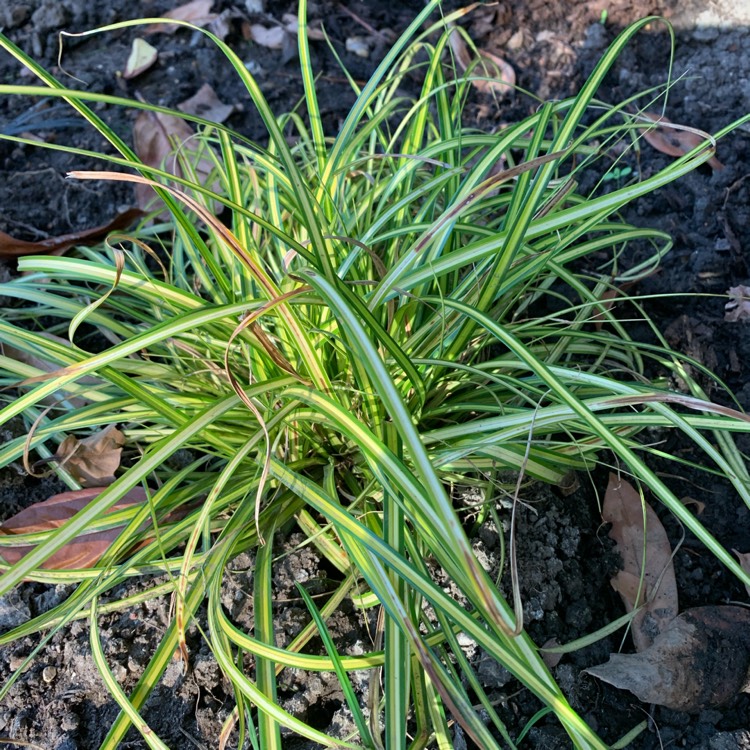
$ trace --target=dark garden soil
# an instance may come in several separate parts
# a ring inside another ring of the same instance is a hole
[[[520,86],[544,99],[574,94],[618,31],[627,23],[654,12],[672,17],[678,25],[674,77],[666,113],[671,120],[713,132],[750,110],[750,33],[741,2],[684,4],[674,0],[500,0],[492,26],[466,25],[478,45],[503,55],[515,68]],[[726,168],[715,172],[707,166],[638,203],[628,211],[627,220],[671,232],[676,243],[659,272],[640,284],[642,294],[674,293],[679,295],[644,305],[673,345],[711,368],[734,390],[744,409],[750,409],[750,323],[725,323],[721,296],[730,286],[750,283],[750,131],[740,129],[719,143],[717,155]],[[526,498],[534,507],[522,513],[518,531],[522,589],[529,631],[538,644],[554,637],[565,643],[601,627],[622,614],[622,605],[608,583],[617,562],[601,523],[593,485],[603,492],[606,475],[582,478],[581,488],[566,498],[555,488],[538,488]],[[118,712],[92,663],[86,623],[75,623],[55,635],[0,704],[0,736],[52,750],[96,749]],[[209,82],[222,101],[238,104],[227,124],[252,138],[263,139],[263,127],[229,67],[203,36],[185,31],[159,38],[157,66],[130,82],[120,77],[134,34],[133,30],[68,40],[62,66],[91,90],[175,106]],[[5,143],[0,145],[0,230],[31,241],[105,223],[133,201],[125,187],[80,185],[63,177],[70,168],[91,168],[82,158]],[[195,626],[190,635],[191,662],[186,675],[174,661],[144,710],[145,720],[172,750],[217,747],[220,727],[234,705],[228,687]],[[0,0],[0,28],[50,70],[57,67],[57,30],[81,31],[126,18],[155,16],[179,4],[174,0]],[[581,673],[621,646],[617,634],[565,657],[553,671],[573,705],[609,743],[643,720],[650,707]],[[750,747],[750,697],[743,694],[721,707],[692,715],[656,708],[650,726],[631,746],[642,750],[671,747],[711,750]],[[347,37],[369,35],[365,25],[401,32],[423,5],[417,0],[311,1],[311,18],[320,18],[355,80],[366,80],[384,50],[381,41],[366,60],[344,50]],[[159,599],[101,619],[103,644],[113,673],[127,691],[141,674],[169,620],[169,601]],[[677,495],[705,501],[702,521],[726,548],[750,551],[750,511],[729,487],[701,474],[654,464]],[[0,100],[0,131],[9,134],[32,132],[43,139],[106,152],[102,139],[58,104],[15,97]],[[334,675],[286,671],[282,676],[281,705],[333,737],[344,737],[353,727]],[[682,608],[748,600],[743,587],[688,535],[675,559]],[[613,103],[666,80],[670,37],[655,23],[624,52],[599,96]],[[275,574],[279,642],[287,642],[307,623],[307,613],[293,586],[299,580],[324,593],[331,571],[310,547],[281,559]],[[271,51],[243,39],[237,19],[227,40],[255,73],[274,110],[280,113],[294,107],[303,91],[293,50]],[[467,642],[466,651],[512,734],[517,734],[540,705],[508,674]],[[313,63],[320,76],[321,107],[330,133],[342,119],[353,96],[324,43],[315,43]],[[5,631],[62,601],[69,589],[33,584],[0,600],[0,630]],[[60,490],[56,484],[29,479],[19,470],[6,469],[0,476],[0,518]],[[241,628],[252,629],[252,557],[240,556],[227,576],[225,607]],[[370,645],[370,632],[353,609],[344,607],[328,625],[341,647],[352,654]],[[495,128],[534,109],[534,101],[520,95],[503,107],[477,96],[472,111],[481,127]],[[570,747],[561,730],[547,717],[533,727],[523,746],[547,750]],[[479,559],[495,574],[500,558],[498,529],[485,523],[473,539]],[[0,650],[0,685],[22,664],[35,642],[27,638]],[[120,133],[129,138],[134,114],[98,104],[95,108]],[[0,55],[0,81],[35,83],[13,59]],[[629,165],[647,175],[670,159],[645,146],[640,163]],[[267,14],[276,18],[295,7],[295,2],[266,0]],[[242,1],[215,0],[214,10],[246,9]],[[290,529],[278,548],[292,551],[301,538]],[[145,743],[132,729],[123,748],[145,748]],[[665,447],[693,459],[693,449],[675,441]],[[676,522],[663,518],[673,544],[681,537]],[[307,748],[311,745],[287,738],[285,748]],[[355,677],[355,685],[366,690],[368,675]],[[468,747],[457,731],[454,747]],[[750,438],[739,443],[750,454]]]

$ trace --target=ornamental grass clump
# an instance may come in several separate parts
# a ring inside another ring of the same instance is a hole
[[[67,601],[2,636],[2,643],[44,632],[40,645],[73,618],[88,617],[95,664],[122,711],[102,747],[115,748],[132,724],[152,749],[166,747],[138,714],[175,652],[190,662],[184,631],[205,604],[209,626],[202,633],[234,692],[236,706],[221,740],[265,749],[282,747],[282,729],[328,747],[452,747],[453,720],[482,748],[516,746],[457,641],[463,632],[514,675],[560,722],[577,748],[606,747],[568,703],[525,631],[515,575],[509,603],[476,559],[454,502],[456,493],[471,490],[489,513],[519,478],[554,482],[613,456],[645,485],[733,572],[748,581],[736,563],[648,466],[649,447],[636,440],[643,428],[680,429],[702,448],[713,471],[729,478],[747,503],[750,485],[729,433],[750,428],[737,412],[709,405],[677,355],[661,345],[635,342],[614,315],[606,293],[651,272],[672,245],[667,234],[623,223],[617,209],[694,169],[714,154],[710,141],[645,180],[583,195],[576,190],[581,173],[596,169],[607,144],[620,140],[634,147],[645,124],[625,106],[605,107],[594,95],[622,48],[651,18],[621,33],[576,98],[541,104],[534,114],[493,134],[468,127],[462,116],[472,78],[492,75],[478,66],[457,77],[448,63],[451,16],[426,25],[440,0],[432,0],[388,53],[358,97],[338,133],[324,132],[306,37],[306,2],[299,2],[299,48],[306,114],[273,114],[252,75],[224,42],[204,30],[230,62],[269,132],[265,148],[200,118],[199,147],[176,152],[184,177],[140,163],[135,154],[86,104],[101,101],[166,112],[144,103],[67,89],[1,36],[0,44],[41,79],[42,86],[1,86],[2,94],[62,97],[118,150],[119,157],[100,156],[126,172],[73,173],[77,179],[112,179],[152,186],[169,211],[169,220],[67,255],[22,258],[19,278],[0,286],[0,294],[23,302],[0,320],[0,384],[18,391],[0,413],[1,423],[22,417],[28,432],[2,447],[3,466],[32,454],[49,458],[63,439],[118,424],[133,460],[71,520],[55,531],[0,538],[0,548],[36,544],[18,563],[3,566],[2,593],[27,580],[77,584]],[[135,689],[125,694],[104,657],[99,631],[100,597],[135,576],[144,581],[144,592],[106,605],[106,612],[159,596],[172,596],[175,614]],[[277,531],[296,526],[341,575],[327,599],[315,601],[300,587],[312,619],[299,638],[280,647],[275,641],[271,579]],[[335,740],[286,712],[277,704],[277,675],[283,667],[336,672],[358,732]],[[352,657],[327,632],[326,621],[347,597],[363,609],[381,607],[382,648]],[[237,627],[221,604],[226,565],[247,550],[255,553],[252,632]],[[121,528],[95,567],[79,570],[45,569],[44,561],[86,530]],[[382,698],[362,706],[349,675],[367,669]],[[645,375],[654,370],[677,373],[693,392],[675,393]],[[416,70],[424,83],[414,99],[402,95],[402,80]],[[451,597],[432,578],[438,568],[450,577],[461,597]],[[196,155],[213,162],[210,179],[196,181]],[[106,512],[138,487],[148,500]],[[325,654],[303,651],[312,636],[321,638]],[[593,256],[601,259],[596,274],[578,271]],[[73,490],[77,481],[61,466],[56,470]],[[635,242],[643,258],[634,264],[627,250]],[[143,22],[119,22],[102,32]]]

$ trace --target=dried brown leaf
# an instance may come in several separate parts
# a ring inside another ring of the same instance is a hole
[[[194,137],[195,133],[185,120],[176,116],[144,110],[137,116],[134,126],[134,145],[136,154],[146,165],[163,169],[179,177],[184,176],[175,154],[177,150],[192,162],[199,180],[203,185],[208,182],[208,177],[213,169],[213,164],[208,158],[199,154],[200,145]],[[136,202],[145,211],[149,211],[158,206],[158,199],[149,185],[136,184]]]
[[[740,566],[744,572],[750,575],[750,553],[741,553],[733,549],[733,553],[737,556]],[[750,586],[745,585],[746,591],[750,596]]]
[[[208,30],[223,41],[229,35],[231,28],[231,22],[236,19],[240,19],[244,18],[244,14],[237,8],[230,7],[219,14],[211,21],[207,25]]]
[[[231,115],[234,110],[234,105],[221,103],[214,89],[207,83],[202,85],[195,95],[177,105],[178,109],[188,114],[192,114],[217,123],[222,123]]]
[[[260,24],[252,24],[248,27],[250,39],[261,46],[271,49],[278,50],[283,49],[287,32],[284,27],[279,26],[267,27]]]
[[[592,317],[591,320],[594,324],[596,330],[600,332],[606,320],[605,313],[610,311],[614,305],[616,299],[622,292],[616,288],[612,288],[607,290],[602,294],[600,299],[603,309],[598,309]]]
[[[630,484],[611,472],[605,496],[602,514],[604,521],[612,524],[609,536],[614,539],[623,561],[623,568],[611,581],[612,585],[620,594],[628,612],[640,607],[632,622],[632,633],[636,651],[643,651],[651,645],[660,632],[664,631],[678,613],[678,595],[672,559],[672,550],[664,528],[653,510]],[[645,546],[645,569],[642,568]]]
[[[686,507],[691,505],[695,507],[695,511],[696,515],[700,515],[704,512],[706,505],[705,503],[689,496],[686,496],[679,499]]]
[[[693,712],[725,703],[740,692],[748,691],[748,671],[750,667],[750,610],[735,606],[707,606],[687,610],[672,621],[668,627],[656,637],[649,648],[638,654],[611,654],[609,662],[590,668],[585,671],[618,688],[629,690],[645,703],[654,703],[675,710]]]
[[[122,450],[125,440],[124,434],[113,425],[109,425],[81,441],[71,434],[62,441],[57,450],[54,459],[74,477],[81,485],[101,487],[112,483],[115,479],[114,475],[120,464]]]
[[[34,242],[19,240],[7,234],[0,232],[0,258],[5,259],[29,255],[62,254],[71,247],[78,245],[93,245],[98,243],[112,232],[127,229],[143,214],[139,209],[128,209],[106,224],[91,228]]]
[[[28,507],[4,522],[0,527],[0,534],[6,535],[26,534],[54,530],[62,526],[106,489],[105,487],[93,487],[54,495],[47,500]],[[111,529],[80,535],[57,551],[40,566],[45,569],[90,568],[96,564],[122,530],[122,526]],[[13,547],[0,547],[0,557],[7,565],[14,565],[34,548],[33,544]],[[109,512],[114,512],[135,504],[144,503],[147,498],[143,488],[138,487],[129,491]]]
[[[492,78],[495,80],[473,80],[472,85],[484,94],[489,94],[499,97],[503,97],[512,95],[516,81],[515,71],[510,64],[498,56],[483,50],[477,50],[480,60],[476,66],[472,68],[472,77],[477,76]],[[464,72],[472,66],[472,57],[465,39],[458,30],[454,29],[450,35],[449,42],[459,68]]]
[[[133,40],[131,51],[122,74],[123,79],[130,79],[134,78],[148,69],[156,62],[158,55],[157,49],[141,38],[138,37]]]
[[[558,651],[550,651],[546,649],[554,649],[559,647],[560,645],[559,641],[555,638],[551,638],[544,643],[540,649],[542,660],[549,670],[554,669],[561,661],[563,653]]]
[[[161,17],[182,21],[186,21],[200,27],[206,26],[216,18],[217,14],[210,12],[213,4],[213,0],[193,0],[166,13]],[[159,33],[174,33],[181,27],[176,24],[152,24],[144,28],[144,33],[148,34]]]
[[[727,293],[731,300],[725,304],[725,322],[736,322],[750,319],[750,287],[741,285],[729,289]]]
[[[695,129],[675,124],[662,115],[642,111],[639,116],[653,122],[656,126],[642,130],[644,139],[655,149],[667,155],[678,157],[682,156],[710,140],[709,135]],[[707,162],[715,171],[724,170],[724,165],[713,155]]]
[[[284,23],[284,27],[291,35],[298,35],[299,25],[297,14],[285,13],[282,17],[282,22]],[[307,39],[315,41],[321,41],[325,40],[325,35],[319,26],[319,22],[308,22],[307,31]]]

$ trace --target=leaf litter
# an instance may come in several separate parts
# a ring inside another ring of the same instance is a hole
[[[212,22],[217,18],[217,14],[210,12],[213,5],[213,0],[192,0],[192,1],[164,13],[162,17],[181,21],[185,21],[200,27],[206,26]],[[176,24],[152,24],[144,28],[144,33],[148,34],[161,33],[166,33],[170,34],[174,33],[180,29],[180,25]]]
[[[678,613],[678,594],[674,569],[672,562],[672,550],[664,528],[653,509],[643,500],[640,493],[629,483],[611,472],[605,496],[602,514],[604,521],[612,524],[609,536],[616,541],[616,548],[622,558],[622,569],[611,580],[612,587],[619,593],[628,612],[638,609],[632,621],[632,635],[636,650],[643,651],[651,645],[656,637]]]
[[[73,435],[66,436],[59,446],[52,460],[65,469],[84,487],[100,487],[111,484],[115,479],[115,473],[120,466],[122,450],[125,443],[125,435],[112,424],[81,440]]]
[[[177,107],[180,111],[190,114],[198,116],[216,123],[222,123],[233,113],[235,109],[234,105],[221,102],[218,96],[212,87],[208,84],[204,83],[195,95],[178,104]]]
[[[214,171],[214,164],[206,155],[204,144],[196,139],[196,133],[186,121],[177,116],[146,110],[142,110],[136,118],[133,129],[135,152],[145,165],[156,168],[162,168],[178,177],[185,177],[178,155],[183,156],[192,164],[199,182],[207,186],[209,175]],[[137,205],[144,211],[154,211],[160,204],[160,200],[149,185],[136,184],[135,188]]]
[[[651,122],[653,126],[643,129],[642,134],[644,138],[653,148],[667,155],[678,157],[683,156],[694,149],[712,140],[708,134],[696,129],[674,123],[662,115],[644,111],[639,113],[638,118]],[[724,166],[714,154],[707,162],[714,171],[724,170]]]
[[[623,568],[612,580],[612,585],[619,592],[628,611],[641,607],[633,618],[632,629],[636,654],[612,653],[607,663],[590,667],[584,671],[620,689],[629,690],[641,701],[680,711],[695,712],[725,703],[740,692],[750,692],[750,609],[728,605],[696,607],[677,615],[677,591],[670,546],[663,527],[654,512],[629,483],[611,473],[604,501],[603,519],[613,524],[610,533],[623,559]]]
[[[122,74],[122,78],[128,80],[136,77],[150,68],[156,61],[158,57],[158,50],[143,39],[138,37],[133,40],[131,51]]]
[[[512,66],[500,57],[484,50],[476,49],[480,61],[472,68],[473,59],[466,40],[458,28],[454,28],[449,37],[449,42],[459,69],[464,73],[471,68],[472,76],[472,85],[483,94],[496,96],[500,98],[510,96],[513,92],[516,81],[516,75]],[[474,78],[481,75],[486,78]]]
[[[678,711],[695,712],[725,703],[740,692],[748,692],[748,672],[750,668],[750,610],[742,607],[726,605],[700,607],[689,609],[674,619],[645,651],[634,654],[611,654],[609,662],[583,670],[616,687],[629,690],[643,702],[656,704]]]
[[[729,288],[727,293],[731,299],[725,305],[725,322],[733,322],[744,321],[750,319],[750,287],[742,285]]]
[[[60,255],[75,245],[88,246],[97,244],[112,232],[127,229],[132,226],[135,221],[142,216],[142,210],[131,208],[119,214],[106,224],[36,241],[28,241],[20,240],[0,231],[0,258],[4,259],[15,258],[30,255],[46,255],[51,254]]]
[[[44,501],[31,505],[0,524],[0,536],[27,534],[56,530],[61,527],[103,492],[107,487],[91,487],[57,494]],[[115,540],[124,527],[124,523],[111,528],[80,535],[55,552],[40,566],[44,569],[51,570],[93,567]],[[132,489],[107,512],[110,514],[147,501],[147,495],[143,488],[137,487]],[[0,548],[0,557],[7,565],[14,565],[35,548],[35,544]]]

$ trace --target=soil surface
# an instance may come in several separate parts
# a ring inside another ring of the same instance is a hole
[[[743,4],[657,0],[504,0],[464,20],[477,45],[503,56],[516,70],[519,86],[544,99],[574,94],[619,30],[635,19],[655,12],[673,18],[677,25],[673,78],[666,113],[671,120],[713,133],[750,110],[750,31]],[[734,390],[742,407],[750,410],[750,324],[724,322],[724,294],[730,287],[750,283],[750,131],[736,130],[717,145],[724,170],[701,169],[629,208],[627,220],[671,232],[676,243],[659,272],[640,284],[641,294],[675,293],[679,296],[648,301],[645,308],[673,345],[714,370]],[[67,39],[61,72],[57,58],[57,31],[79,32],[129,17],[157,16],[179,3],[166,0],[1,0],[0,25],[14,42],[66,82],[72,74],[92,91],[142,98],[173,107],[209,82],[222,101],[237,105],[226,124],[254,139],[263,140],[262,124],[223,59],[202,36],[185,31],[158,37],[159,59],[154,68],[130,81],[121,78],[134,30]],[[605,535],[592,483],[585,479],[569,497],[544,486],[530,494],[518,528],[521,583],[529,631],[538,644],[554,637],[564,643],[596,630],[624,613],[608,581],[618,562]],[[118,712],[91,660],[87,625],[80,621],[55,634],[0,704],[0,748],[17,746],[6,738],[51,750],[89,750],[98,747]],[[722,707],[691,715],[642,705],[630,694],[612,689],[581,672],[620,648],[617,634],[563,658],[553,671],[572,703],[608,743],[616,741],[651,712],[649,728],[632,743],[639,750],[673,747],[708,750],[750,747],[750,697],[741,694]],[[63,179],[71,168],[91,168],[84,158],[0,142],[0,230],[31,241],[105,223],[134,200],[125,187],[94,188]],[[192,661],[185,676],[174,662],[144,710],[145,720],[171,749],[216,747],[221,727],[233,706],[229,689],[195,627],[189,644]],[[323,20],[331,40],[355,79],[365,81],[382,55],[386,42],[376,39],[366,60],[346,50],[346,38],[369,35],[368,29],[402,31],[423,5],[418,0],[323,1],[310,3],[310,18]],[[135,684],[169,618],[168,601],[158,600],[101,619],[102,637],[111,669],[126,691]],[[707,503],[701,519],[726,548],[750,551],[750,512],[730,487],[682,469],[654,464],[679,497],[693,497]],[[106,152],[102,139],[58,103],[7,96],[0,101],[0,133],[32,133],[43,140]],[[344,737],[353,728],[334,675],[291,672],[282,675],[281,705],[333,737]],[[227,41],[256,75],[274,110],[280,113],[295,107],[303,88],[292,49],[268,50],[244,39],[240,16],[231,19]],[[674,558],[682,608],[748,600],[743,587],[689,536]],[[599,96],[614,103],[667,79],[669,36],[656,21],[625,51]],[[285,642],[307,623],[307,611],[295,592],[294,581],[319,581],[322,593],[332,572],[310,547],[281,558],[275,570],[277,631]],[[467,642],[466,651],[512,734],[517,734],[540,706],[507,673]],[[314,43],[314,66],[320,73],[321,106],[330,132],[343,117],[353,98],[345,78],[324,43]],[[5,631],[54,606],[70,593],[69,589],[32,584],[0,600],[0,630]],[[0,476],[0,517],[4,518],[62,488],[9,469]],[[252,557],[236,558],[226,580],[226,609],[239,626],[252,629]],[[472,108],[478,122],[492,128],[532,111],[536,103],[520,94],[501,108],[477,95]],[[353,653],[371,640],[367,626],[352,609],[343,608],[328,625],[343,650]],[[555,722],[545,717],[531,730],[523,746],[548,750],[570,746]],[[500,561],[499,530],[485,523],[473,541],[479,558],[494,575]],[[36,643],[26,638],[0,650],[0,685],[22,664]],[[128,140],[134,114],[97,104],[96,110]],[[0,81],[35,83],[15,59],[1,55]],[[671,158],[648,149],[634,169],[651,173]],[[214,10],[248,12],[264,3],[216,0]],[[266,21],[294,10],[295,2],[266,2]],[[302,538],[290,531],[278,548],[292,552]],[[673,544],[681,537],[677,524],[660,512]],[[690,459],[692,449],[675,441],[664,447]],[[147,747],[133,730],[123,748]],[[592,479],[601,491],[607,482],[604,472]],[[311,747],[287,737],[285,748]],[[750,439],[738,441],[745,454],[750,453]],[[367,675],[353,679],[365,691]],[[468,747],[457,732],[454,747]]]

